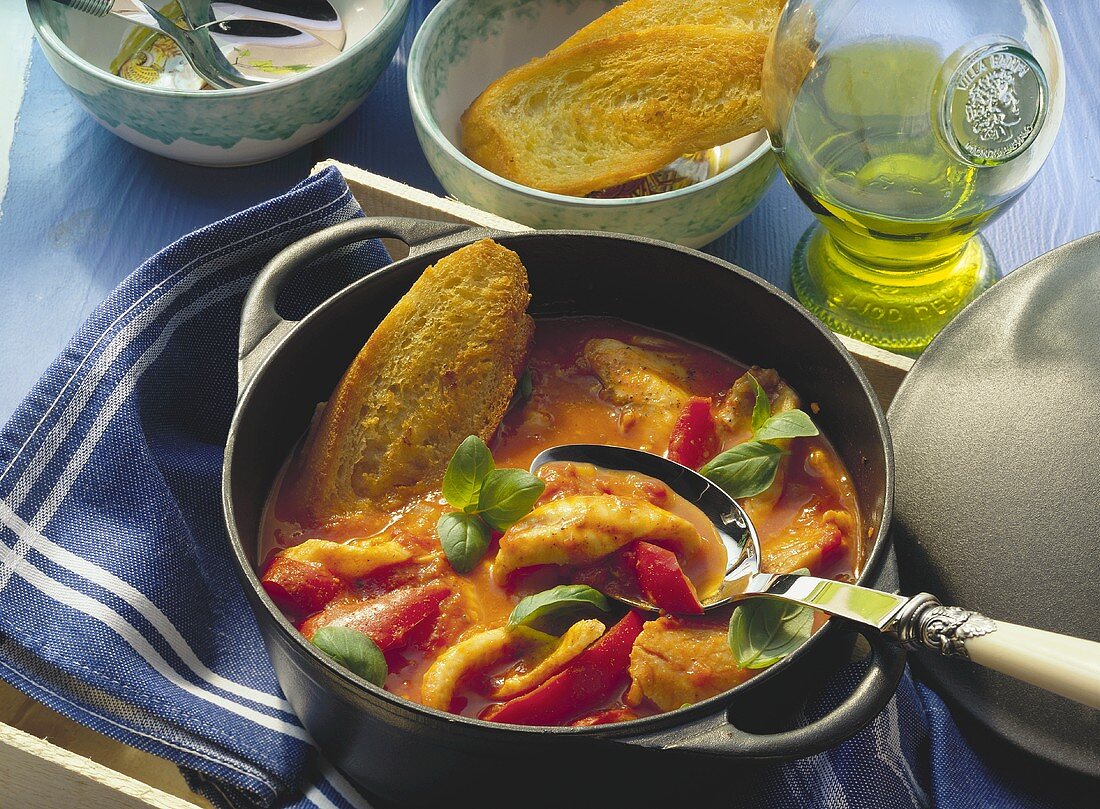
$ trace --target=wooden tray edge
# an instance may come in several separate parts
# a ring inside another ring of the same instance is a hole
[[[196,804],[161,790],[16,728],[0,723],[0,793],[4,798],[4,805],[27,807],[49,807],[78,806],[82,809],[195,809]]]
[[[354,196],[368,215],[379,214],[397,215],[473,224],[509,232],[521,232],[530,228],[452,199],[444,198],[354,166],[326,159],[311,170],[315,173],[333,166],[342,174]],[[838,334],[842,343],[860,364],[884,407],[888,406],[902,380],[913,364],[913,360]],[[408,254],[403,244],[387,241],[386,245],[396,259]]]

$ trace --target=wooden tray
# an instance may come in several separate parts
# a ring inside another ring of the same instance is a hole
[[[0,806],[27,809],[52,809],[73,804],[83,809],[188,809],[211,806],[207,801],[191,792],[173,764],[110,739],[61,716],[0,681]],[[368,215],[403,216],[475,224],[507,232],[525,231],[527,227],[450,199],[446,199],[351,166],[329,161],[316,165],[314,172],[334,165],[344,176],[357,200]],[[842,341],[861,364],[883,404],[887,406],[914,361],[841,336]],[[407,254],[403,244],[386,242],[395,259]]]

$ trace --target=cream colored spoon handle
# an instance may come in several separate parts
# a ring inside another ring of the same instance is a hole
[[[995,631],[965,640],[965,648],[970,659],[974,662],[1100,710],[1100,643],[1000,621],[994,621]]]
[[[931,595],[923,593],[909,600],[887,630],[911,648],[928,648],[945,655],[966,657],[976,663],[1095,708],[1100,708],[1100,643],[1088,640],[990,619],[973,611],[942,605]]]

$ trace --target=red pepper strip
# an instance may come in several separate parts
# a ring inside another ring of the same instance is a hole
[[[667,457],[672,460],[694,469],[700,468],[716,454],[719,448],[719,442],[715,423],[711,413],[711,399],[701,397],[692,397],[683,408],[671,432]]]
[[[643,541],[636,541],[624,555],[633,565],[641,592],[653,604],[666,613],[699,615],[705,613],[693,585],[683,572],[674,553],[668,549]]]
[[[844,534],[838,529],[834,529],[832,535],[820,544],[820,554],[815,564],[803,566],[810,568],[812,570],[823,571],[838,560],[842,556],[844,549]]]
[[[495,711],[485,714],[484,718],[495,722],[541,726],[562,725],[577,715],[594,708],[611,698],[627,672],[634,642],[642,630],[644,622],[640,614],[632,610],[597,641],[582,653],[566,668],[530,692],[506,702]]]
[[[365,634],[373,640],[383,652],[406,645],[412,632],[428,622],[434,623],[440,614],[442,602],[452,593],[448,587],[437,583],[424,586],[397,590],[367,602],[355,600],[343,601],[308,619],[300,627],[300,631],[309,640],[318,629],[327,626],[339,626],[352,628]]]
[[[603,711],[588,715],[572,722],[571,727],[585,727],[601,725],[630,720],[638,718],[636,714],[628,708],[617,708]]]
[[[318,563],[308,563],[281,556],[276,556],[261,577],[261,584],[272,599],[282,609],[300,615],[308,615],[321,610],[343,590],[344,584],[324,566]]]

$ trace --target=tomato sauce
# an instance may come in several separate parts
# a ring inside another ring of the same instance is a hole
[[[546,447],[569,443],[602,443],[665,453],[678,412],[650,394],[647,377],[629,367],[617,377],[622,386],[639,385],[640,394],[631,399],[596,372],[585,348],[595,340],[614,352],[619,344],[641,352],[650,371],[691,396],[708,397],[717,408],[746,367],[715,351],[654,330],[610,318],[559,318],[538,320],[528,366],[532,385],[529,397],[512,405],[490,445],[497,468],[528,468],[535,456]],[[385,651],[390,670],[385,689],[416,702],[424,701],[421,687],[425,672],[447,647],[482,630],[503,626],[521,597],[570,580],[571,571],[549,566],[525,569],[502,585],[489,574],[499,536],[495,536],[484,558],[466,575],[455,573],[443,554],[434,526],[450,508],[437,490],[390,514],[363,513],[317,528],[304,529],[290,519],[291,488],[282,474],[270,495],[262,526],[261,557],[267,566],[281,551],[313,538],[353,544],[384,534],[409,552],[406,560],[348,583],[321,615],[290,615],[307,634],[334,614],[349,614],[396,588],[441,584],[451,591],[434,623],[401,648]],[[816,575],[851,578],[859,572],[860,523],[854,495],[846,470],[824,436],[791,440],[779,496],[744,502],[761,536],[765,569],[793,570],[806,562]],[[725,552],[707,518],[658,482],[639,475],[560,468],[543,470],[547,486],[539,503],[568,494],[603,491],[646,499],[691,521],[705,541],[697,556],[682,560],[684,571],[702,597],[716,586],[724,570]],[[507,655],[462,677],[449,710],[476,717],[494,703],[488,696],[508,672],[522,671],[532,663]],[[659,711],[650,701],[628,706],[617,696],[601,708],[618,711],[589,720],[599,722],[651,714]],[[750,437],[751,430],[725,432],[723,450]],[[600,615],[609,628],[615,618]],[[714,624],[713,616],[698,620]]]

